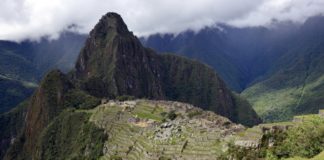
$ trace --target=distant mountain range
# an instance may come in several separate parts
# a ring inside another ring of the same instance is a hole
[[[58,40],[48,40],[44,38],[37,42],[24,41],[20,43],[5,41],[0,41],[0,88],[1,86],[0,95],[0,100],[1,104],[0,113],[6,111],[15,106],[23,100],[31,95],[32,91],[34,90],[38,83],[45,73],[52,69],[57,68],[65,72],[69,71],[73,67],[80,50],[87,36],[69,32],[63,32]],[[27,86],[23,84],[32,84]]]
[[[258,113],[265,121],[274,121],[291,119],[293,115],[305,113],[313,113],[322,107],[324,97],[323,90],[323,52],[324,17],[320,16],[316,16],[308,19],[304,24],[295,24],[287,22],[277,22],[268,28],[263,27],[237,28],[225,25],[219,25],[213,28],[207,27],[196,33],[189,31],[184,32],[177,35],[169,34],[157,34],[141,39],[143,44],[148,47],[154,48],[162,53],[171,52],[197,59],[206,63],[214,68],[231,88],[238,92],[242,92],[243,96],[247,97]]]
[[[143,45],[154,49],[161,53],[169,53],[169,52],[199,60],[209,65],[214,69],[230,88],[246,97],[264,120],[269,121],[275,121],[289,119],[296,114],[317,112],[321,107],[323,96],[321,87],[323,83],[321,76],[323,73],[321,65],[323,40],[323,30],[324,18],[321,16],[317,16],[308,19],[304,24],[296,24],[289,22],[275,22],[269,27],[260,27],[238,28],[219,23],[216,27],[206,27],[198,32],[188,31],[183,32],[177,35],[171,34],[157,34],[144,38],[140,38]],[[0,41],[0,74],[7,79],[11,79],[18,81],[32,82],[37,84],[42,76],[50,69],[58,68],[64,71],[71,69],[84,42],[87,36],[74,33],[65,32],[59,39],[51,41],[43,39],[39,42],[30,42],[26,41],[19,44],[11,42]],[[5,103],[3,111],[6,111],[17,104],[23,99],[30,95],[29,89],[25,87],[19,87],[19,98],[10,98],[17,100],[13,103]],[[18,97],[6,88],[0,91],[2,95],[9,95],[6,97]],[[4,103],[9,98],[3,98]]]

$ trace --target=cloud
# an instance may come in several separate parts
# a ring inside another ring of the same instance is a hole
[[[270,0],[266,1],[256,9],[242,16],[227,22],[228,23],[237,26],[262,26],[270,24],[273,20],[282,21],[290,21],[300,23],[304,22],[308,17],[319,15],[324,13],[324,0]]]
[[[71,26],[77,26],[72,29],[82,33],[88,33],[98,21],[103,14],[113,11],[121,14],[130,30],[134,31],[138,36],[143,36],[159,32],[160,33],[170,32],[177,33],[187,29],[197,30],[205,26],[209,26],[218,22],[227,23],[237,26],[256,26],[269,24],[273,19],[282,20],[289,20],[297,22],[302,22],[307,18],[324,12],[324,0],[220,0],[188,0],[184,1],[176,0],[77,0],[2,0],[0,14],[0,39],[20,41],[26,39],[36,40],[44,36],[51,38],[58,38],[60,31],[71,29]]]

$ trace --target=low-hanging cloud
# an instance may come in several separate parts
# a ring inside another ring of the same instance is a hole
[[[324,0],[226,0],[188,0],[184,1],[174,0],[77,0],[2,0],[0,14],[0,39],[19,41],[26,39],[36,40],[42,37],[57,38],[62,30],[73,30],[82,33],[88,33],[98,21],[101,16],[107,12],[116,12],[121,14],[130,29],[140,36],[144,36],[155,33],[164,33],[168,32],[177,33],[187,29],[197,30],[205,26],[209,26],[219,22],[226,23],[236,26],[259,26],[270,24],[273,19],[284,21],[288,20],[296,22],[304,22],[308,17],[324,13]]]

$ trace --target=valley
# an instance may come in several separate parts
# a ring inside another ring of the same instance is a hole
[[[272,24],[272,27],[263,27],[237,28],[226,25],[220,24],[218,28],[207,27],[195,33],[190,31],[183,32],[177,35],[169,34],[156,34],[142,39],[143,45],[156,49],[161,53],[170,52],[202,61],[214,68],[217,73],[222,77],[230,88],[239,93],[248,100],[264,122],[274,122],[292,120],[294,115],[315,113],[323,107],[322,81],[323,69],[323,35],[324,18],[321,15],[310,18],[302,24],[295,24],[288,22],[280,22]]]

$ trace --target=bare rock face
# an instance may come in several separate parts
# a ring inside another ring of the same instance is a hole
[[[180,101],[190,103],[205,109],[210,110],[227,117],[233,121],[242,123],[246,125],[253,125],[261,122],[254,111],[248,103],[239,103],[239,96],[234,96],[221,79],[215,74],[214,70],[204,64],[181,57],[170,55],[158,55],[153,50],[143,47],[139,40],[130,32],[120,16],[115,13],[108,13],[102,17],[100,21],[90,33],[90,35],[84,47],[79,56],[75,69],[74,78],[80,85],[85,90],[92,95],[99,97],[108,97],[112,98],[123,95],[130,95],[139,98],[159,99]],[[242,113],[246,115],[241,116]]]
[[[76,65],[76,77],[79,79],[84,80],[83,87],[95,96],[105,96],[132,95],[138,97],[164,98],[161,81],[161,65],[158,59],[159,57],[143,47],[140,42],[132,33],[128,31],[127,27],[119,15],[114,13],[109,13],[103,17],[91,32],[83,50],[81,52]]]

